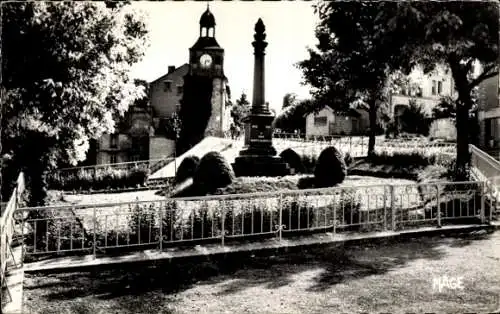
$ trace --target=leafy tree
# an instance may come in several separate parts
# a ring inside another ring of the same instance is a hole
[[[302,134],[305,133],[305,124],[306,115],[310,113],[318,110],[317,103],[311,99],[307,99],[305,100],[299,101],[293,105],[286,108],[278,114],[275,118],[273,122],[273,127],[278,128],[287,133],[292,133],[296,130],[300,130]]]
[[[287,93],[283,98],[282,110],[288,107],[293,106],[297,101],[297,95],[293,93]]]
[[[473,107],[472,93],[474,88],[483,81],[498,74],[498,38],[499,18],[498,5],[493,2],[428,2],[407,1],[403,2],[335,2],[321,3],[315,6],[321,21],[317,29],[318,52],[310,50],[310,58],[298,65],[303,69],[305,81],[316,88],[315,92],[323,96],[341,95],[341,99],[350,99],[351,89],[365,93],[370,109],[370,122],[372,126],[376,120],[376,110],[381,97],[382,83],[386,81],[387,75],[395,70],[401,70],[407,75],[417,65],[423,66],[424,73],[428,73],[438,65],[443,65],[450,69],[458,94],[456,101],[457,149],[456,178],[461,181],[467,178],[466,167],[470,158],[468,151],[469,133],[467,126],[470,112]],[[368,150],[373,151],[374,141],[373,127]],[[479,63],[479,74],[474,75],[474,71]]]
[[[247,95],[244,93],[242,93],[239,99],[236,100],[236,104],[233,105],[231,109],[231,116],[235,125],[239,127],[242,127],[244,123],[243,124],[243,119],[249,114],[251,107],[250,103],[247,98]]]
[[[457,133],[457,148],[456,179],[461,180],[467,179],[466,167],[470,160],[468,149],[470,135],[468,125],[470,114],[474,109],[473,95],[475,87],[485,80],[498,74],[498,42],[499,18],[498,5],[493,2],[413,2],[396,3],[390,11],[384,11],[382,19],[385,23],[377,28],[382,46],[393,45],[400,47],[399,55],[404,57],[406,61],[397,65],[409,68],[416,63],[422,64],[427,72],[433,69],[440,64],[446,65],[451,71],[458,95],[455,101],[455,109]],[[478,69],[479,64],[479,74],[474,75],[474,70]]]
[[[370,125],[368,154],[374,153],[375,139],[377,131],[377,114],[380,108],[386,101],[385,89],[392,70],[389,66],[389,60],[398,55],[388,50],[399,48],[395,45],[384,46],[379,44],[380,39],[377,35],[384,21],[379,18],[380,12],[385,10],[391,4],[383,2],[335,2],[321,2],[315,6],[315,12],[320,16],[320,22],[316,30],[316,36],[319,42],[315,50],[309,49],[310,58],[301,62],[297,65],[303,72],[304,80],[314,88],[313,95],[325,105],[329,105],[336,110],[347,110],[350,104],[359,99],[365,103],[369,114]]]
[[[429,134],[430,125],[433,119],[426,114],[421,105],[417,103],[416,99],[412,98],[409,103],[409,106],[403,113],[401,117],[402,127],[402,131],[407,133],[418,134],[426,136]]]
[[[74,164],[85,158],[89,140],[98,138],[104,133],[113,133],[115,125],[115,118],[122,116],[135,100],[144,96],[144,88],[136,85],[128,74],[130,67],[141,59],[148,40],[146,26],[140,17],[124,4],[110,5],[97,2],[13,2],[2,5],[2,102],[3,106],[1,143],[4,154],[9,154],[9,168],[25,172],[31,194],[30,205],[44,205],[46,173],[62,161]],[[14,178],[4,178],[5,183]]]
[[[441,98],[440,102],[432,109],[432,114],[435,119],[455,118],[456,109],[455,106],[455,102],[453,98],[449,96],[446,96]]]

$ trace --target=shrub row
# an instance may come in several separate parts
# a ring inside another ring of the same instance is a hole
[[[93,170],[81,170],[74,174],[62,175],[53,175],[48,178],[49,188],[58,190],[71,191],[78,191],[114,189],[138,187],[139,186],[144,186],[149,175],[149,169],[144,166],[139,166],[129,169],[118,169],[108,168]]]

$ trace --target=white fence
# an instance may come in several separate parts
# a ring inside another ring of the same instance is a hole
[[[488,199],[492,201],[492,206],[500,207],[500,162],[488,154],[473,145],[470,145],[471,159],[471,170],[475,176],[481,180],[485,181],[486,186],[488,189]]]
[[[460,182],[454,183],[441,182],[429,184],[392,185],[378,185],[248,194],[168,199],[157,201],[140,201],[128,203],[100,204],[19,209],[20,217],[27,217],[24,222],[30,231],[25,237],[26,255],[35,255],[74,251],[86,251],[95,255],[129,247],[144,247],[162,249],[168,246],[180,246],[183,242],[191,245],[212,242],[224,245],[242,239],[248,240],[257,238],[275,237],[279,240],[302,233],[332,233],[398,230],[420,226],[439,226],[450,223],[463,223],[472,224],[488,222],[492,217],[484,201],[484,187],[482,182]]]
[[[279,153],[284,150],[289,148],[294,150],[303,156],[319,156],[322,150],[329,146],[333,146],[345,154],[347,153],[352,157],[366,157],[368,154],[369,137],[365,136],[344,136],[340,137],[330,136],[317,136],[306,138],[294,134],[282,133],[275,133],[273,136],[273,144]],[[388,139],[383,136],[377,136],[375,144],[375,153],[410,153],[419,151],[423,151],[427,154],[455,154],[456,150],[456,145],[452,143],[432,142],[425,138],[395,139]],[[239,137],[236,141],[242,145],[243,138]]]
[[[6,291],[10,299],[10,293],[9,288],[6,284],[6,274],[8,270],[8,261],[10,256],[15,266],[20,261],[16,261],[12,249],[12,242],[16,227],[14,216],[21,196],[24,191],[25,187],[24,174],[21,172],[18,177],[15,188],[10,197],[0,218],[0,261],[1,265],[0,272],[0,277],[2,289],[6,288]]]

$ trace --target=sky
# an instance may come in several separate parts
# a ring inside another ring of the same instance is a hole
[[[252,45],[255,23],[261,17],[266,27],[268,45],[265,58],[266,99],[272,108],[279,112],[281,108],[284,95],[289,92],[297,94],[301,99],[309,97],[309,87],[301,85],[302,80],[301,71],[294,66],[298,62],[308,57],[307,47],[314,47],[317,42],[313,32],[318,21],[312,7],[313,2],[296,1],[272,2],[212,1],[208,4],[216,19],[215,37],[221,47],[225,49],[224,67],[234,102],[244,91],[251,102],[252,95],[254,58]],[[150,44],[142,61],[134,65],[131,74],[135,78],[151,81],[165,74],[169,65],[180,66],[188,61],[189,49],[196,41],[199,35],[199,19],[207,7],[207,2],[190,1],[182,2],[154,2],[144,1],[131,4],[146,15],[146,22],[149,30]]]

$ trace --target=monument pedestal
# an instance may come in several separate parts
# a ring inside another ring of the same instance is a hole
[[[236,157],[235,162],[232,166],[236,176],[284,176],[290,174],[290,170],[288,164],[284,162],[280,157],[276,156],[277,153],[272,144],[272,131],[271,124],[274,117],[270,114],[263,113],[259,114],[252,114],[247,118],[245,126],[245,147],[239,154],[240,156]]]

